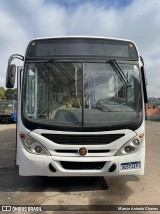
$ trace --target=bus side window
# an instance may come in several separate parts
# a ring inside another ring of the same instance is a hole
[[[29,105],[28,106],[28,112],[29,114],[33,114],[35,110],[35,73],[34,71],[30,69],[28,73],[27,82],[27,96]]]

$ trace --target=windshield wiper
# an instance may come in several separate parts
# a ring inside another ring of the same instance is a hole
[[[66,69],[56,58],[52,57],[51,57],[49,61],[49,62],[53,62],[56,66],[57,68],[58,66],[59,70],[63,72],[70,80],[75,82],[75,79],[70,75]]]
[[[128,79],[125,75],[123,71],[120,67],[116,60],[115,59],[111,59],[108,61],[106,62],[109,62],[112,67],[115,71],[122,82],[124,84],[128,87],[131,87],[131,85]]]

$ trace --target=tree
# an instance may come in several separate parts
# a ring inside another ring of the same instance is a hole
[[[6,98],[6,100],[17,100],[17,89],[6,89],[4,93],[4,94]]]
[[[5,91],[4,87],[0,87],[0,100],[5,100],[6,99],[5,96]]]

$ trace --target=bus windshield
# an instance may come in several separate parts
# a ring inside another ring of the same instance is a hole
[[[23,112],[24,118],[31,122],[34,121],[41,124],[47,124],[59,126],[83,127],[91,127],[110,126],[134,122],[142,113],[142,103],[140,79],[139,72],[139,66],[135,63],[119,63],[120,70],[122,70],[130,85],[129,86],[124,83],[110,63],[94,62],[82,63],[84,62],[61,62],[60,65],[64,68],[66,72],[62,71],[62,69],[53,62],[52,63],[42,62],[37,62],[35,63],[30,63],[26,64],[25,74],[24,76],[25,80],[24,89]]]

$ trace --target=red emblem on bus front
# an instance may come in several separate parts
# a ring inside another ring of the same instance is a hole
[[[83,156],[87,154],[87,152],[86,148],[80,148],[79,150],[79,154]]]

